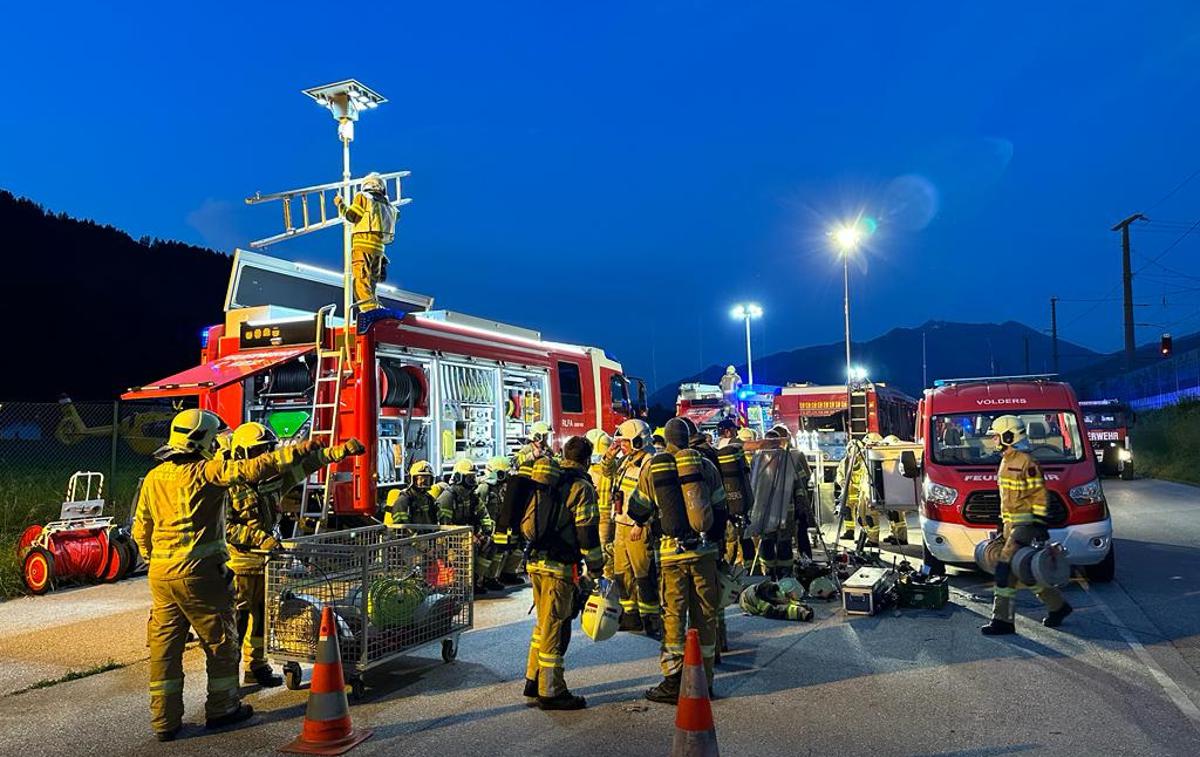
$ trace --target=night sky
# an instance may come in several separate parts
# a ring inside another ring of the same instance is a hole
[[[841,267],[824,234],[835,221],[863,213],[878,226],[853,270],[854,333],[862,339],[929,320],[1019,321],[1048,329],[1050,295],[1068,299],[1059,306],[1063,337],[1106,352],[1120,348],[1120,238],[1108,228],[1136,210],[1155,221],[1133,229],[1140,341],[1200,330],[1200,233],[1185,234],[1200,214],[1200,96],[1200,5],[1193,2],[797,3],[412,3],[228,4],[151,4],[113,14],[94,3],[9,4],[0,38],[8,97],[0,116],[0,186],[57,210],[149,235],[230,249],[276,231],[276,210],[243,206],[244,196],[339,179],[340,157],[333,119],[298,90],[354,76],[391,99],[359,122],[354,171],[411,169],[410,195],[392,256],[392,284],[434,295],[441,306],[541,329],[550,338],[604,346],[636,372],[663,383],[709,364],[743,360],[742,327],[727,314],[734,301],[753,298],[767,311],[755,328],[755,350],[773,351],[841,339]],[[340,237],[327,233],[275,247],[274,255],[335,264]]]

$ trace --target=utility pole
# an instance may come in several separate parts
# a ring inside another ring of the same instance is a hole
[[[1024,363],[1025,367],[1024,371],[1025,375],[1031,375],[1030,358],[1030,347],[1029,336],[1024,336]]]
[[[1135,361],[1135,340],[1133,315],[1132,272],[1131,267],[1130,232],[1129,228],[1132,223],[1139,220],[1147,220],[1143,214],[1135,213],[1113,226],[1111,231],[1121,231],[1122,235],[1123,295],[1124,321],[1124,347],[1127,369],[1133,369]]]
[[[1059,358],[1056,308],[1058,297],[1050,297],[1051,315],[1052,356],[1053,373],[1059,374]]]
[[[922,390],[928,388],[927,365],[926,332],[922,330]]]

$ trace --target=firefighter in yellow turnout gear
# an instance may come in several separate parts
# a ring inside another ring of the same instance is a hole
[[[526,442],[513,456],[509,471],[528,478],[532,473],[533,467],[537,460],[550,457],[552,453],[552,429],[546,421],[536,421],[530,425]],[[521,575],[521,566],[524,558],[522,540],[519,530],[501,529],[494,539],[498,555],[503,555],[503,562],[498,579],[502,585],[521,585],[525,583]]]
[[[639,525],[627,511],[644,475],[649,475],[651,458],[654,454],[651,428],[639,418],[624,421],[617,429],[615,444],[622,456],[613,475],[612,508],[614,525],[613,566],[621,607],[620,631],[642,631],[651,638],[662,639],[662,625],[658,583],[654,558],[654,542],[652,530]]]
[[[318,450],[298,458],[278,475],[261,482],[237,484],[229,489],[230,506],[226,514],[226,538],[229,548],[229,567],[233,572],[239,637],[247,670],[242,683],[273,687],[283,684],[282,678],[274,674],[266,659],[264,640],[265,604],[265,556],[261,553],[280,546],[276,531],[280,516],[280,500],[292,489],[313,472],[330,463],[364,451],[361,444],[354,440],[329,450]],[[235,461],[252,460],[275,450],[279,442],[270,429],[259,423],[249,422],[238,427],[232,435],[230,454]]]
[[[530,545],[527,567],[533,587],[536,621],[531,637],[523,695],[532,699],[544,710],[575,710],[587,706],[584,698],[570,693],[564,681],[564,656],[570,641],[571,623],[579,607],[575,579],[581,561],[586,564],[588,575],[581,583],[581,589],[601,579],[603,556],[599,535],[599,516],[595,489],[587,472],[593,445],[586,439],[578,436],[567,439],[560,464],[549,458],[538,459],[532,474],[533,494],[522,519],[521,532]]]
[[[475,542],[474,587],[476,594],[487,594],[487,589],[483,587],[484,578],[490,569],[492,543],[495,525],[483,502],[477,496],[476,468],[471,461],[464,458],[456,461],[453,467],[450,485],[441,492],[437,499],[439,523],[443,525],[471,526]]]
[[[363,179],[360,191],[347,207],[339,193],[334,200],[340,214],[351,226],[351,268],[355,305],[363,312],[381,307],[376,292],[377,284],[386,279],[388,259],[385,254],[385,247],[393,241],[396,221],[396,209],[390,204],[384,182],[378,173],[373,172]]]
[[[499,516],[502,500],[502,487],[510,472],[510,460],[503,456],[496,456],[489,460],[486,467],[486,475],[479,483],[476,489],[476,496],[484,505],[494,524]],[[489,562],[482,583],[483,588],[490,591],[503,591],[505,586],[499,579],[508,554],[500,551],[495,542],[493,531],[493,540],[489,547]]]
[[[995,418],[989,430],[1002,452],[998,476],[1004,541],[996,568],[993,612],[991,622],[980,629],[984,635],[1003,635],[1015,633],[1015,602],[1019,581],[1011,569],[1011,561],[1017,550],[1034,542],[1048,540],[1049,534],[1045,524],[1048,502],[1041,468],[1031,454],[1024,421],[1019,416],[1006,415]],[[1056,587],[1037,584],[1032,590],[1049,611],[1042,622],[1048,627],[1058,627],[1073,610]]]
[[[408,524],[433,525],[438,523],[437,506],[432,490],[434,479],[434,470],[428,461],[421,460],[411,464],[409,472],[409,482],[405,487],[389,491],[384,510],[384,521],[386,525],[404,525]]]
[[[589,475],[596,490],[599,515],[599,528],[601,544],[604,552],[604,578],[612,580],[614,576],[613,553],[614,525],[612,519],[612,491],[616,469],[616,456],[617,450],[608,434],[597,427],[586,434],[586,439],[593,444],[593,452],[588,470]]]
[[[241,704],[238,689],[238,639],[224,528],[227,489],[235,485],[256,483],[279,474],[303,458],[321,449],[318,442],[306,442],[246,460],[214,459],[216,436],[224,425],[214,413],[193,409],[178,413],[172,421],[167,443],[154,454],[159,463],[146,474],[136,505],[132,531],[134,541],[148,561],[152,605],[148,628],[150,681],[149,686],[152,728],[160,742],[173,740],[181,727],[183,712],[183,656],[189,628],[193,628],[207,657],[208,691],[206,706],[206,726],[215,728],[243,721],[254,713],[251,707]]]
[[[637,486],[627,505],[628,513],[641,529],[655,520],[661,534],[658,551],[661,568],[663,635],[661,658],[663,681],[644,695],[652,701],[675,704],[679,698],[684,656],[685,637],[689,626],[698,630],[706,677],[711,693],[718,628],[717,614],[721,611],[719,582],[717,571],[719,545],[708,541],[704,534],[712,527],[713,503],[722,503],[725,493],[720,474],[714,465],[694,450],[688,448],[689,428],[682,418],[673,418],[664,426],[665,453],[656,455],[643,470]]]
[[[837,468],[835,482],[841,492],[840,509],[842,529],[839,539],[854,539],[857,513],[866,488],[866,480],[865,449],[860,441],[852,440],[847,444],[844,455]]]

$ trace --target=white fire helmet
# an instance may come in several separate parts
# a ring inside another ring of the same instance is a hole
[[[598,590],[592,593],[587,600],[581,616],[581,626],[585,634],[594,641],[598,642],[606,640],[614,636],[618,629],[621,612],[621,608],[615,591],[611,586],[606,593],[602,593]]]

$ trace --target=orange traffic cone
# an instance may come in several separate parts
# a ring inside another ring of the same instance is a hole
[[[707,683],[700,647],[698,631],[690,628],[687,633],[682,677],[676,715],[676,727],[670,757],[718,757],[719,753]]]
[[[323,607],[315,664],[313,668],[306,714],[300,736],[279,751],[288,753],[322,755],[341,755],[372,735],[371,731],[354,731],[351,723],[335,622],[332,607]]]

